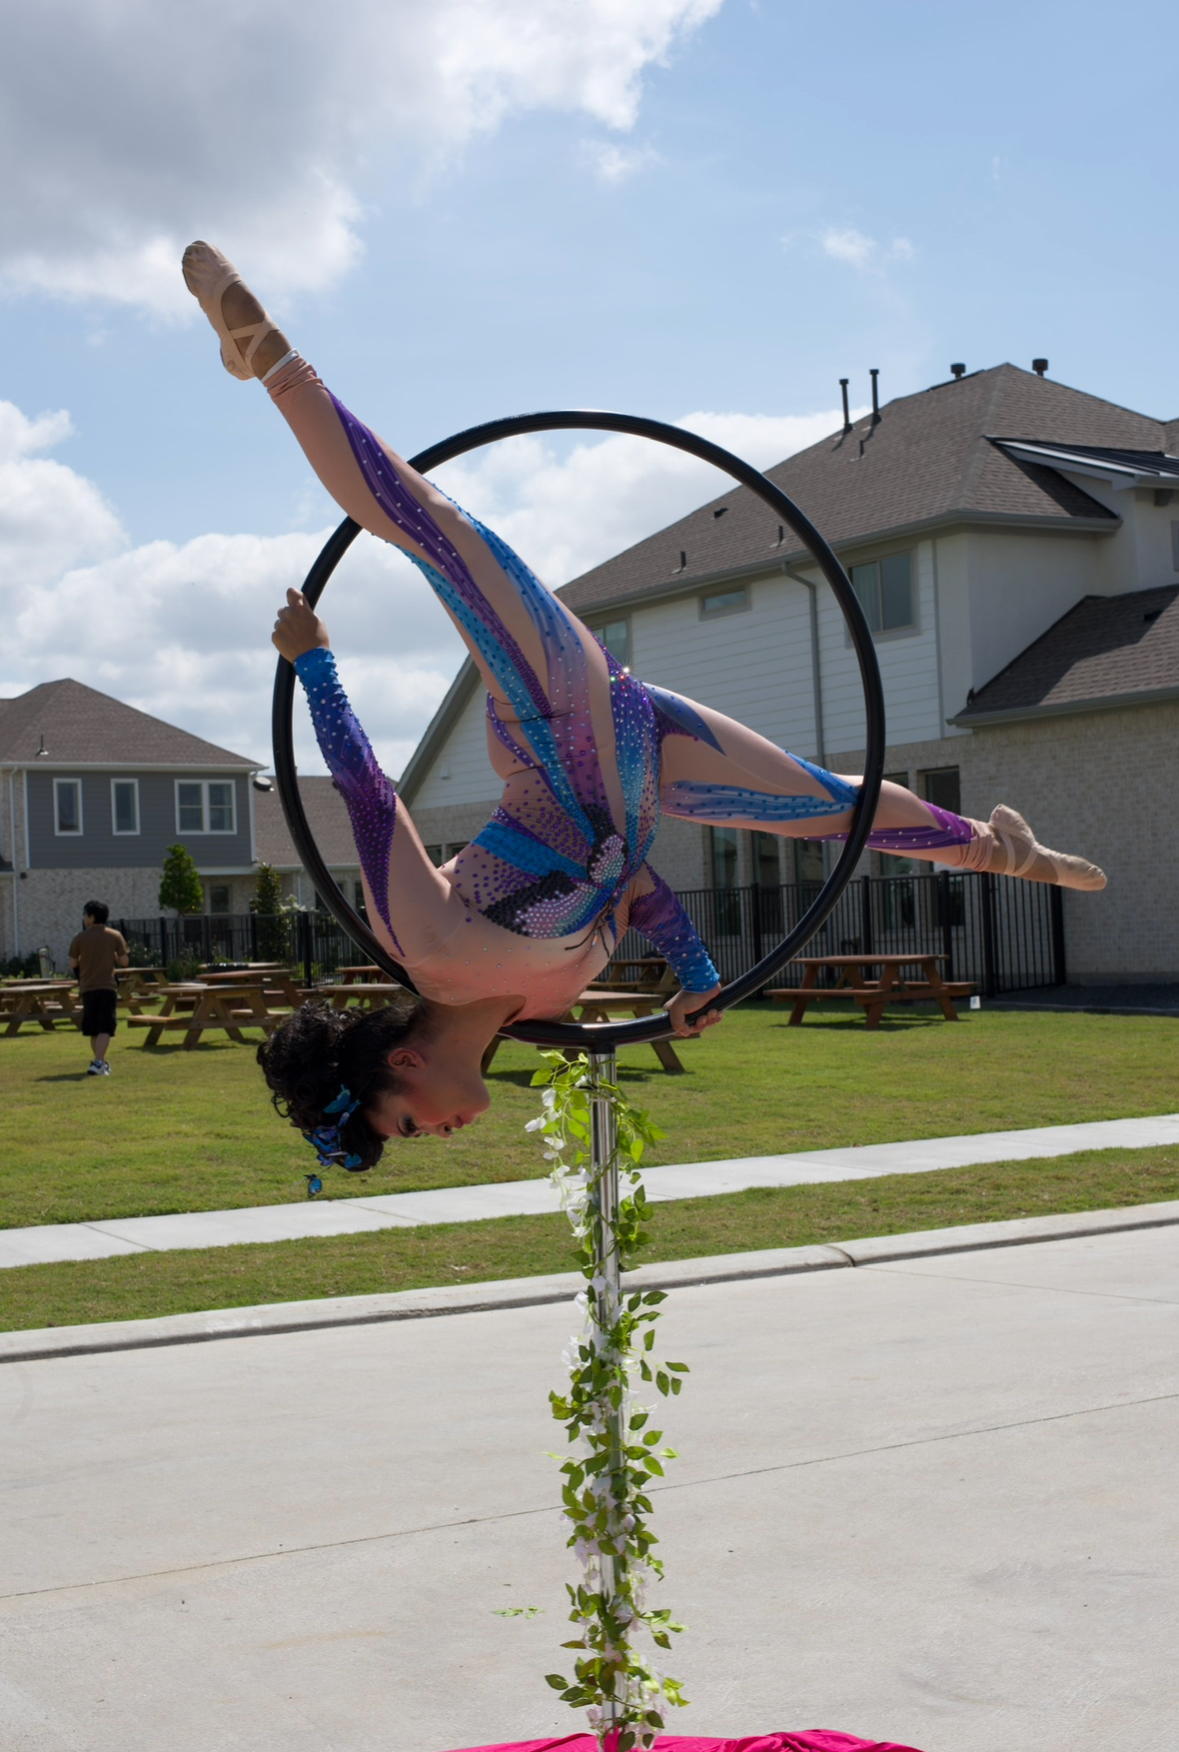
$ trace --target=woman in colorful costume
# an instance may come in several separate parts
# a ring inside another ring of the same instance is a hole
[[[359,525],[400,548],[423,572],[458,628],[486,685],[488,745],[503,793],[490,821],[469,845],[440,869],[433,865],[393,784],[382,772],[340,685],[325,625],[292,589],[272,636],[305,687],[320,748],[349,810],[372,927],[422,993],[369,1017],[304,1006],[279,1029],[259,1054],[277,1106],[314,1142],[323,1162],[370,1168],[390,1136],[453,1135],[489,1105],[479,1066],[490,1040],[509,1021],[561,1017],[603,967],[627,928],[637,929],[666,957],[682,987],[667,1007],[676,1034],[695,1034],[719,1020],[717,971],[678,900],[646,861],[660,814],[808,839],[845,840],[860,782],[795,757],[723,714],[632,677],[503,542],[412,469],[336,399],[277,329],[225,256],[197,242],[184,254],[184,279],[220,337],[223,364],[236,378],[261,379],[329,494]],[[1041,848],[1020,815],[1001,805],[984,824],[926,803],[899,785],[884,782],[868,845],[958,870],[991,871],[1083,889],[1102,888],[1106,879],[1094,865]]]

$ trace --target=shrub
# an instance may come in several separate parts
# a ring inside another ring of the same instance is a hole
[[[204,890],[195,861],[185,846],[177,843],[168,847],[162,872],[158,901],[161,910],[172,909],[179,914],[201,913],[204,909]]]

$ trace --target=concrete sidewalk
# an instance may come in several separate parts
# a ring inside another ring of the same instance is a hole
[[[399,1227],[551,1213],[559,1208],[545,1178],[390,1195],[304,1202],[222,1211],[138,1217],[0,1230],[0,1268],[70,1260],[96,1259],[139,1252],[281,1241]],[[1179,1144],[1179,1113],[1145,1118],[1102,1121],[650,1168],[643,1172],[643,1183],[652,1202],[729,1194],[752,1188],[824,1183],[1064,1155],[1086,1150]]]
[[[668,1661],[693,1700],[671,1731],[732,1736],[819,1724],[937,1752],[1173,1750],[1179,1739],[1175,1620],[1173,1458],[1179,1438],[1179,1233],[1165,1227],[679,1289],[668,1302],[659,1350],[692,1365],[684,1393],[659,1419],[682,1456],[653,1498],[669,1578],[662,1597],[692,1627]],[[17,1363],[0,1369],[4,1558],[0,1596],[0,1743],[16,1752],[181,1752],[427,1752],[570,1731],[579,1724],[542,1681],[564,1661],[566,1553],[545,1395],[557,1382],[572,1310],[556,1304]],[[529,1621],[496,1614],[532,1604],[543,1614]]]

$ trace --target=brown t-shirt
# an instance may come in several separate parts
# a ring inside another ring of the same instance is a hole
[[[95,924],[88,927],[73,938],[69,950],[70,961],[78,963],[78,980],[80,992],[117,989],[114,971],[118,958],[127,954],[127,946],[122,934],[108,926]]]

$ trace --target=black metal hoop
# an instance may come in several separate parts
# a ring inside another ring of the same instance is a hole
[[[827,542],[792,500],[759,471],[722,447],[680,428],[644,417],[605,412],[571,410],[535,413],[483,423],[433,445],[409,461],[422,474],[472,450],[511,436],[554,430],[594,430],[640,436],[674,447],[714,465],[760,497],[808,548],[832,588],[844,616],[858,662],[866,714],[866,748],[863,781],[845,848],[809,910],[776,948],[723,989],[712,1007],[726,1008],[746,998],[800,951],[827,919],[848,884],[871,829],[882,778],[885,752],[885,716],[883,690],[871,633],[849,578]],[[274,686],[272,724],[277,785],[291,836],[321,900],[359,949],[400,983],[416,990],[408,974],[389,954],[344,897],[328,871],[312,835],[298,790],[292,731],[295,673],[292,665],[280,657]],[[520,1041],[552,1047],[575,1047],[597,1052],[666,1038],[672,1031],[663,1012],[650,1017],[600,1025],[533,1020],[510,1025],[501,1032]],[[361,527],[347,517],[330,537],[308,573],[302,590],[313,607]]]

